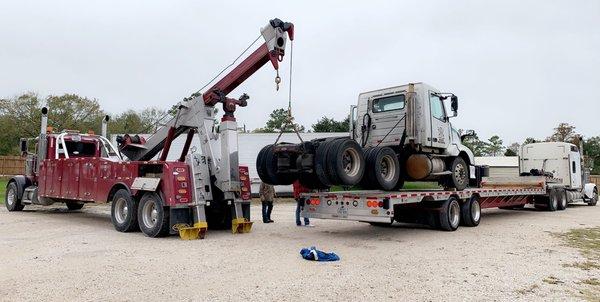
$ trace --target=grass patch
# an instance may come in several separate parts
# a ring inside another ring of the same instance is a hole
[[[556,285],[564,282],[553,276],[549,276],[545,278],[542,281],[548,284]]]
[[[537,288],[538,290],[539,286],[536,284],[534,284],[530,286],[530,287],[522,289],[517,290],[515,291],[521,295],[525,295],[534,293]]]
[[[600,269],[600,227],[591,228],[573,229],[565,233],[557,234],[557,236],[563,239],[567,246],[577,249],[586,259],[585,261],[564,265],[566,267],[575,267],[586,271]],[[600,301],[600,281],[596,278],[589,278],[580,281],[579,297],[588,301]]]
[[[4,202],[5,196],[6,186],[8,182],[8,180],[6,179],[1,179],[0,177],[0,204],[3,204]]]

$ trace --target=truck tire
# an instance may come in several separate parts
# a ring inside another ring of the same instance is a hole
[[[465,226],[471,227],[475,227],[479,225],[481,218],[481,208],[477,197],[473,196],[468,200],[461,205],[461,224]]]
[[[261,149],[257,157],[257,164],[256,162],[257,171],[261,180],[266,183],[273,185],[289,185],[293,183],[296,179],[294,175],[279,173],[277,173],[277,157],[273,151],[273,145],[267,145]]]
[[[549,193],[547,205],[546,209],[552,212],[557,210],[558,208],[558,193],[556,189],[551,189]]]
[[[563,189],[556,189],[557,199],[558,200],[557,209],[561,211],[566,209],[567,207],[567,202],[566,191]]]
[[[146,236],[154,238],[167,236],[169,233],[169,209],[164,206],[162,199],[156,192],[146,192],[141,199],[138,208],[137,217],[140,229]]]
[[[111,220],[116,230],[120,232],[128,232],[137,231],[139,228],[137,219],[137,215],[138,203],[130,194],[128,190],[124,189],[119,189],[114,195],[111,204]]]
[[[365,160],[366,169],[362,179],[361,180],[359,184],[361,188],[366,189],[375,189],[376,187],[375,183],[369,176],[369,171],[371,166],[370,163],[372,162],[371,157],[372,153],[375,148],[373,147],[369,147],[365,149],[364,148],[363,152]]]
[[[366,169],[365,174],[368,183],[377,188],[387,191],[393,190],[397,184],[400,174],[400,168],[399,161],[395,152],[390,147],[376,147],[371,149],[366,159]]]
[[[363,151],[359,144],[355,141],[350,139],[340,139],[333,142],[327,155],[327,168],[328,176],[333,182],[335,184],[352,186],[358,184],[361,180],[365,171],[365,161]]]
[[[325,141],[320,143],[316,150],[315,154],[314,165],[315,174],[318,178],[319,182],[325,186],[329,186],[333,185],[332,180],[328,177],[327,172],[327,157],[330,148],[335,140]]]
[[[67,209],[71,211],[78,210],[82,209],[84,207],[85,203],[81,202],[74,201],[70,201],[66,202]]]
[[[441,230],[448,231],[455,231],[458,227],[460,223],[460,218],[461,214],[460,205],[457,198],[451,196],[449,199],[443,202],[441,207],[439,211],[439,225]]]
[[[469,169],[465,161],[460,157],[456,157],[452,160],[450,172],[451,170],[452,174],[448,176],[447,183],[447,187],[454,188],[459,191],[464,190],[468,186],[469,182]]]
[[[322,190],[330,188],[330,186],[323,184],[320,180],[316,173],[312,172],[314,173],[301,173],[298,179],[301,185],[307,188],[311,189]]]
[[[7,186],[5,196],[5,205],[8,211],[22,211],[24,207],[24,206],[21,202],[21,201],[18,197],[18,189],[16,183],[12,180]]]
[[[596,206],[598,201],[598,193],[597,188],[594,188],[593,192],[593,196],[592,197],[588,203],[589,206]]]

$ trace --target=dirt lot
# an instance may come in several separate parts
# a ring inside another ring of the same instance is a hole
[[[183,241],[175,237],[160,239],[145,238],[141,233],[125,234],[113,231],[107,206],[89,206],[78,212],[68,213],[60,206],[52,208],[29,207],[24,213],[8,213],[4,207],[0,210],[0,243],[2,258],[0,265],[0,300],[8,301],[25,300],[90,300],[95,301],[118,300],[281,300],[390,300],[405,299],[421,301],[456,300],[556,300],[594,298],[594,281],[600,279],[600,270],[595,268],[585,270],[572,264],[586,261],[577,249],[566,246],[564,239],[556,235],[573,228],[600,227],[600,207],[572,206],[563,212],[485,210],[481,225],[476,228],[460,228],[455,232],[434,231],[424,227],[401,225],[390,228],[373,227],[363,223],[315,220],[315,228],[295,227],[293,220],[294,204],[276,204],[273,224],[256,223],[250,234],[233,235],[225,231],[211,231],[203,241]],[[299,255],[300,248],[312,245],[340,254],[341,262],[317,263],[303,260]],[[259,207],[253,207],[254,219],[260,212]]]

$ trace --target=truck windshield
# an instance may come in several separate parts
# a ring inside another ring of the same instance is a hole
[[[394,110],[403,109],[405,105],[405,95],[401,94],[399,95],[391,96],[380,98],[374,99],[372,103],[372,111],[375,113],[389,111]]]

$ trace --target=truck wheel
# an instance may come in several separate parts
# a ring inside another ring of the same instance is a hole
[[[598,193],[597,188],[594,188],[593,192],[593,196],[592,197],[588,203],[589,206],[596,206],[598,201]]]
[[[341,139],[333,142],[327,155],[327,170],[329,178],[336,184],[352,186],[358,184],[364,175],[365,169],[365,161],[362,149],[358,143],[350,139]]]
[[[84,207],[84,203],[83,202],[69,201],[71,202],[66,202],[66,205],[68,209],[72,211],[74,210],[78,210]]]
[[[320,143],[316,150],[314,164],[315,162],[315,168],[314,166],[315,173],[319,181],[325,186],[329,186],[333,185],[332,180],[328,177],[327,172],[327,161],[328,153],[334,141],[325,141]]]
[[[119,189],[115,194],[112,200],[111,211],[111,220],[116,230],[120,232],[128,232],[137,231],[138,229],[137,213],[138,203],[130,194],[126,189]]]
[[[550,211],[556,211],[558,207],[558,190],[554,189],[551,189],[549,193],[549,196],[547,206],[547,210]]]
[[[380,189],[388,191],[394,189],[398,181],[400,174],[400,168],[398,159],[396,154],[390,147],[376,147],[371,149],[366,159],[366,178],[369,183]]]
[[[458,228],[460,221],[461,212],[460,205],[458,201],[455,197],[450,197],[449,199],[442,203],[442,207],[440,208],[439,215],[439,224],[441,229],[447,231],[454,231]]]
[[[150,192],[144,194],[140,200],[137,215],[140,229],[147,237],[163,237],[169,234],[169,209],[163,206],[163,202],[158,193]]]
[[[565,210],[567,207],[567,202],[566,191],[563,189],[558,189],[556,190],[557,198],[557,210]]]
[[[23,210],[24,206],[21,202],[18,197],[18,189],[16,183],[12,180],[8,185],[6,189],[5,198],[5,204],[8,211],[19,211]]]
[[[451,170],[449,170],[453,173],[449,176],[449,185],[459,191],[464,190],[467,186],[469,182],[469,169],[467,165],[461,157],[457,157],[453,159],[451,166]]]
[[[301,173],[298,179],[300,183],[303,186],[310,189],[314,189],[321,190],[330,188],[330,186],[323,184],[320,180],[316,173],[312,172],[314,173]]]
[[[480,204],[477,197],[474,196],[461,205],[461,221],[462,225],[470,227],[474,227],[479,225],[481,218],[481,209]]]

